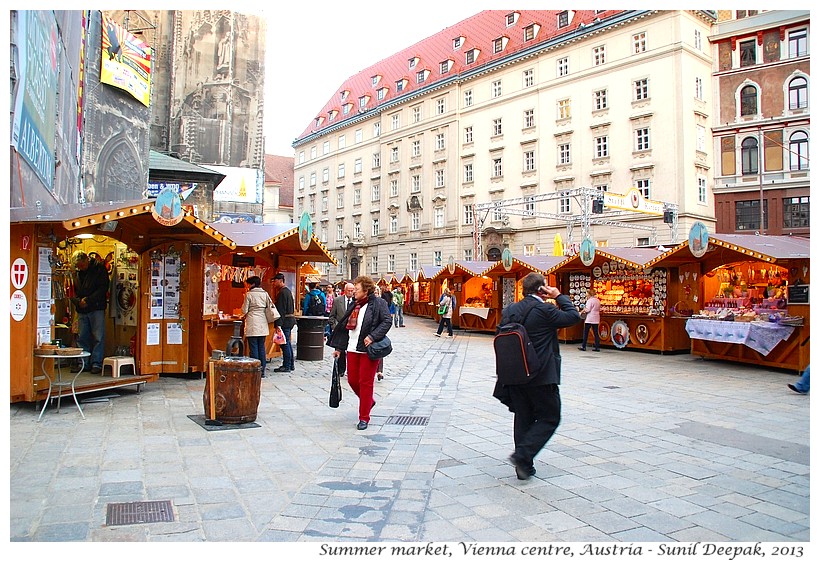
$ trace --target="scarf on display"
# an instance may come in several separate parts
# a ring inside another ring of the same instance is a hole
[[[368,303],[369,295],[367,295],[359,300],[355,301],[355,305],[350,315],[346,324],[346,328],[349,330],[352,330],[356,328],[359,312],[362,306]]]

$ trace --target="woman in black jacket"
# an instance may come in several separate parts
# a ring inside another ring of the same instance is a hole
[[[346,351],[347,379],[352,389],[359,399],[359,422],[356,429],[362,430],[366,429],[370,420],[370,412],[375,403],[373,399],[374,381],[379,360],[371,360],[366,349],[372,342],[381,340],[392,326],[392,319],[386,301],[375,295],[375,283],[369,276],[359,276],[354,281],[354,303],[338,323],[332,332],[328,345],[334,348],[334,357],[338,357],[341,351]]]

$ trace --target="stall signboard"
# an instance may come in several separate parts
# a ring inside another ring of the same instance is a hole
[[[632,188],[622,195],[608,192],[603,192],[604,203],[607,208],[617,209],[661,216],[664,211],[664,203],[645,199],[640,191],[636,188]]]
[[[807,285],[793,285],[789,286],[787,291],[789,304],[809,304],[809,289],[810,285],[806,284]]]

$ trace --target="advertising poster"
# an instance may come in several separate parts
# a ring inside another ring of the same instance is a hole
[[[151,64],[152,50],[150,46],[127,31],[111,19],[103,16],[102,49],[102,56],[100,81],[124,90],[148,108],[150,102],[151,74]]]

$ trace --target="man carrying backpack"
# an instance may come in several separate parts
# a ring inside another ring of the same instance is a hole
[[[308,285],[309,290],[304,299],[302,307],[302,312],[303,316],[324,316],[326,308],[326,300],[323,292],[318,288],[319,282],[309,282]]]
[[[559,390],[561,366],[561,360],[556,329],[571,326],[581,321],[580,315],[569,297],[560,294],[558,288],[548,286],[543,275],[534,272],[527,275],[522,282],[523,300],[506,306],[502,313],[501,325],[517,320],[522,323],[537,354],[539,366],[524,384],[503,384],[497,381],[493,395],[504,403],[514,414],[514,434],[515,450],[510,457],[518,479],[525,480],[535,474],[533,459],[551,438],[560,423],[561,407]],[[544,301],[548,298],[555,299],[557,306]]]

